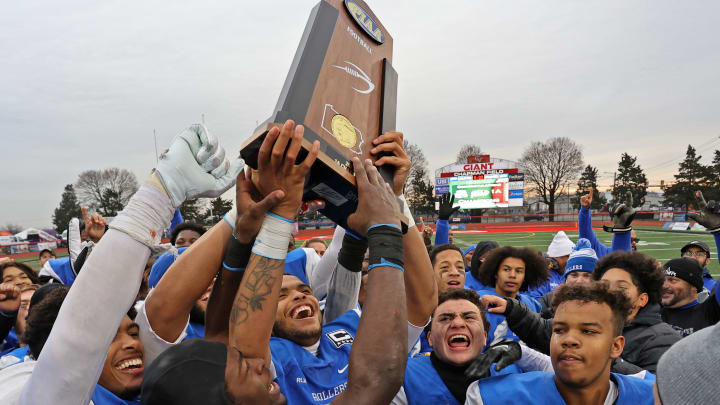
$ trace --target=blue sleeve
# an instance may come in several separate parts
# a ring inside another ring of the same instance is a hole
[[[449,243],[449,225],[448,220],[437,220],[436,224],[435,245],[440,245]]]
[[[720,232],[716,232],[712,234],[714,238],[716,246],[717,252],[720,252]]]
[[[303,248],[298,248],[293,250],[287,254],[285,261],[284,268],[284,273],[298,277],[304,284],[309,284],[306,273],[306,269],[307,257],[305,252]]]
[[[591,246],[599,258],[607,254],[611,251],[608,247],[602,244],[597,238],[592,228],[592,220],[590,210],[589,210],[581,206],[578,216],[579,238],[586,238],[591,242]]]
[[[611,251],[632,251],[631,242],[631,232],[623,232],[621,233],[613,233],[613,241]]]

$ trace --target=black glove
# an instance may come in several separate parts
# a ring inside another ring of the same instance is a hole
[[[720,231],[720,203],[714,200],[706,202],[703,195],[699,190],[695,194],[698,202],[698,206],[700,209],[699,213],[688,213],[687,217],[693,220],[699,224],[705,227],[708,231],[712,233]]]
[[[627,191],[627,199],[626,203],[621,203],[616,205],[609,210],[611,219],[613,220],[613,226],[611,227],[604,225],[603,228],[605,232],[628,232],[632,230],[631,224],[636,213],[633,207],[633,200],[631,192]]]
[[[444,194],[439,197],[439,210],[438,215],[440,220],[449,220],[450,217],[460,209],[461,206],[453,207],[454,199],[454,194],[452,195],[448,194]]]
[[[513,340],[507,339],[493,345],[472,362],[465,372],[465,377],[469,380],[476,380],[490,376],[490,368],[493,363],[496,363],[495,368],[496,373],[502,369],[520,359],[522,355],[522,350],[520,344]]]

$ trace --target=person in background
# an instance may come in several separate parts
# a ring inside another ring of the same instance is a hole
[[[477,244],[472,244],[463,252],[464,256],[465,266],[466,272],[470,270],[470,266],[472,261],[472,257],[476,248]]]
[[[492,250],[498,248],[499,244],[494,241],[482,241],[476,244],[471,261],[469,270],[466,274],[465,284],[465,288],[471,289],[477,291],[492,289],[488,286],[483,285],[482,283],[478,281],[479,273],[480,268],[488,255]]]
[[[485,371],[493,375],[507,374],[520,371],[516,366],[506,366],[513,361],[510,352],[505,345],[486,348],[487,332],[489,325],[479,296],[475,291],[467,289],[451,289],[439,295],[438,305],[433,314],[431,322],[428,326],[428,339],[433,349],[429,355],[414,356],[408,360],[403,386],[390,404],[394,405],[445,404],[459,405],[464,404],[466,391],[471,381],[465,377],[468,370],[478,358],[488,356],[497,350],[501,355],[501,370],[497,371],[488,364]]]
[[[0,287],[0,356],[5,355],[18,347],[18,334],[15,329],[20,294],[23,287],[38,283],[38,278],[34,271],[24,263],[9,261],[0,266],[0,276],[2,281]]]
[[[327,249],[327,244],[324,239],[318,238],[312,238],[305,241],[300,247],[307,248],[311,248],[315,250],[318,255],[322,257]]]
[[[577,283],[588,283],[592,281],[592,274],[598,258],[590,243],[587,239],[581,238],[572,252],[565,267],[564,278],[564,284],[569,285]],[[554,312],[551,304],[554,291],[550,291],[541,298],[540,302],[542,307],[541,316],[547,319],[553,318]]]
[[[641,379],[611,372],[611,365],[623,352],[626,340],[621,334],[632,305],[626,295],[604,283],[593,282],[588,284],[563,285],[554,293],[553,304],[556,315],[552,323],[552,335],[550,343],[550,354],[553,372],[540,371],[485,378],[471,384],[468,389],[466,405],[487,405],[512,403],[560,405],[601,405],[605,404],[626,405],[649,405],[653,403],[651,382]]]
[[[545,262],[536,250],[529,248],[520,248],[509,246],[505,246],[491,251],[481,267],[479,273],[479,281],[485,285],[492,286],[492,289],[480,291],[480,295],[493,295],[499,297],[516,299],[538,314],[542,310],[539,302],[528,295],[524,292],[545,282],[548,277],[548,271]],[[505,339],[520,340],[508,327],[504,316],[496,313],[488,313],[488,319],[491,325],[488,331],[488,341],[490,345],[497,343]]]
[[[611,288],[622,292],[631,300],[632,308],[623,331],[626,343],[621,357],[613,361],[613,372],[625,374],[636,374],[646,370],[654,373],[660,356],[673,344],[680,340],[682,335],[662,320],[659,306],[661,290],[665,277],[656,260],[638,252],[618,251],[605,256],[596,263],[592,280],[608,282]],[[509,328],[528,346],[542,353],[548,354],[552,332],[552,320],[542,318],[527,307],[511,299],[499,300],[494,297],[483,296],[483,301],[489,308],[488,312],[504,314],[507,320]]]
[[[634,216],[634,210],[632,210],[632,195],[628,197],[628,204],[620,204],[613,209],[621,215],[614,217],[618,223],[615,229],[609,228],[613,233],[612,246],[608,247],[600,242],[592,228],[592,218],[590,209],[593,198],[593,189],[591,188],[587,194],[580,197],[580,209],[578,215],[578,221],[579,237],[584,238],[589,240],[599,259],[614,251],[636,251],[639,240],[635,232],[630,225]]]
[[[703,303],[698,303],[698,293],[703,287],[703,269],[697,261],[689,258],[684,257],[670,260],[664,264],[665,280],[662,289],[661,301],[662,305],[662,319],[679,331],[683,336],[687,336],[699,330],[717,323],[720,319],[720,298],[715,290]]]
[[[557,288],[564,280],[564,273],[567,262],[572,251],[575,247],[575,243],[571,241],[564,231],[559,231],[554,236],[552,241],[547,250],[546,258],[548,259],[549,277],[547,281],[538,287],[528,291],[528,295],[539,301],[543,296]],[[553,265],[557,262],[557,266]]]
[[[450,289],[460,288],[464,288],[465,282],[465,271],[463,255],[462,251],[457,247],[451,244],[437,245],[430,253],[430,258],[434,271],[439,293],[445,292]]]
[[[452,233],[450,230],[449,221],[450,217],[460,209],[460,206],[453,207],[454,201],[454,195],[447,194],[443,194],[438,197],[439,204],[438,215],[438,219],[436,223],[435,238],[435,246],[446,244],[452,244]]]
[[[39,265],[42,268],[47,261],[51,259],[55,259],[56,257],[53,251],[49,249],[42,249],[38,255]]]
[[[708,295],[713,289],[715,285],[715,281],[707,267],[712,262],[710,249],[706,242],[695,240],[685,244],[681,250],[681,256],[697,261],[703,270],[702,279],[704,289]],[[702,288],[699,292],[702,292]]]
[[[178,225],[173,229],[170,240],[170,243],[177,248],[188,247],[191,245],[205,233],[205,228],[201,225],[186,221]]]

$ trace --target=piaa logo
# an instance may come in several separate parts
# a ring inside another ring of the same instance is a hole
[[[352,0],[345,0],[344,3],[346,8],[352,17],[363,30],[375,41],[380,44],[384,43],[384,36],[378,25],[368,14],[362,7]]]

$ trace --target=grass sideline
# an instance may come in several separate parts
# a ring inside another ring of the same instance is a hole
[[[710,246],[712,261],[708,267],[713,277],[720,278],[720,266],[718,262],[718,255],[713,236],[706,233],[676,233],[642,230],[635,230],[640,240],[638,251],[645,253],[663,262],[680,256],[680,249],[686,243],[692,240],[702,240]],[[538,231],[539,232],[485,233],[454,233],[454,243],[464,250],[472,244],[486,240],[494,240],[501,245],[524,246],[531,247],[540,251],[545,252],[553,237],[556,232]],[[41,270],[36,256],[19,260],[19,261],[29,265],[37,271]],[[596,231],[597,236],[604,244],[611,246],[612,235],[601,231]],[[567,231],[566,233],[574,243],[578,240],[578,231]],[[297,240],[295,246],[300,247],[303,241]],[[62,254],[58,257],[68,256],[66,254]],[[325,239],[329,243],[331,239]]]
[[[712,260],[708,267],[713,277],[718,278],[720,274],[720,265],[718,265],[718,254],[713,236],[709,234],[697,234],[675,233],[635,230],[640,241],[636,249],[662,262],[675,258],[680,257],[680,249],[688,242],[695,240],[704,241],[710,247]],[[518,232],[520,233],[490,234],[477,233],[473,234],[454,234],[454,243],[463,249],[477,242],[487,240],[493,240],[502,245],[525,246],[534,248],[545,253],[555,233],[551,232]],[[611,245],[612,235],[598,230],[596,234],[599,240],[607,246]],[[566,233],[574,243],[578,241],[578,231],[567,231]]]
[[[712,261],[708,267],[713,277],[720,278],[720,266],[718,262],[718,255],[713,236],[707,233],[675,233],[635,229],[639,239],[638,250],[662,262],[675,258],[680,257],[680,249],[688,242],[694,240],[704,241],[710,247]],[[463,250],[472,244],[486,240],[494,240],[502,246],[507,245],[522,247],[531,247],[542,252],[546,251],[556,232],[540,231],[532,232],[484,233],[459,233],[455,230],[454,237],[454,243]],[[612,235],[596,229],[596,234],[600,241],[608,246],[612,244]],[[565,231],[573,242],[577,242],[578,236],[578,231]],[[296,246],[300,247],[303,241],[297,241]],[[331,241],[326,238],[327,243]]]

